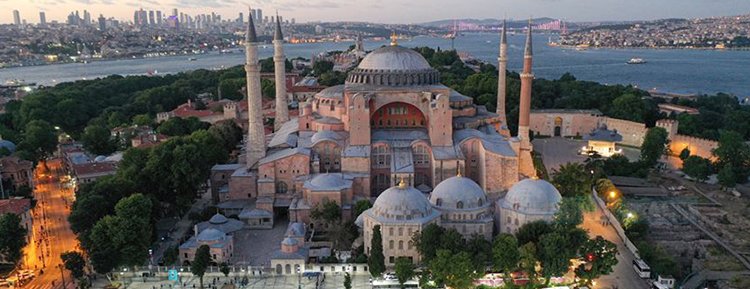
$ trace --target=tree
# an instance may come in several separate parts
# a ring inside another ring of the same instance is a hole
[[[200,288],[203,288],[203,277],[208,267],[211,260],[210,248],[206,245],[201,245],[196,251],[195,255],[190,268],[192,274],[198,276],[200,281]]]
[[[518,267],[520,257],[518,247],[518,240],[511,234],[503,233],[495,237],[492,250],[494,267],[500,270],[505,274],[505,279],[510,278],[510,273]]]
[[[409,280],[415,275],[415,269],[414,265],[411,260],[404,257],[399,257],[396,261],[394,270],[399,283],[403,289],[404,284]]]
[[[587,173],[583,165],[579,163],[569,163],[561,165],[559,169],[555,170],[554,169],[552,182],[564,197],[569,197],[588,194],[591,187],[591,181],[590,174]]]
[[[643,100],[639,97],[635,95],[631,94],[624,94],[614,99],[608,115],[615,118],[629,120],[637,122],[643,122],[644,118],[645,106]]]
[[[732,167],[730,163],[725,165],[720,169],[718,173],[717,178],[722,187],[727,188],[731,188],[735,187],[736,183],[736,176]]]
[[[354,206],[354,210],[355,214],[352,216],[355,218],[362,214],[363,212],[372,207],[372,203],[369,200],[365,199],[364,200],[360,200],[355,203]]]
[[[682,170],[684,173],[700,182],[707,180],[712,170],[711,165],[711,161],[702,157],[693,155],[683,159],[683,166]]]
[[[141,114],[133,116],[132,121],[133,125],[142,126],[149,126],[153,123],[153,119],[147,114]]]
[[[537,254],[542,267],[542,274],[545,278],[545,285],[548,285],[551,277],[556,276],[561,276],[568,271],[569,261],[573,256],[571,253],[571,249],[566,242],[566,238],[559,233],[553,232],[544,235],[540,237],[539,241]]]
[[[131,266],[135,266],[143,264],[148,259],[148,250],[151,244],[152,231],[151,220],[152,205],[149,198],[141,194],[134,194],[119,201],[115,207],[116,218],[118,218],[117,227],[115,231],[109,231],[119,243],[119,252],[122,256],[120,265]]]
[[[322,221],[326,223],[330,224],[341,219],[341,208],[337,203],[333,201],[327,200],[327,201],[320,203],[313,208],[310,213],[311,218],[317,221]]]
[[[86,264],[85,260],[81,254],[81,253],[74,251],[69,251],[61,254],[61,258],[63,262],[66,269],[70,271],[72,276],[76,279],[81,279],[84,275],[84,268]]]
[[[488,264],[491,264],[492,260],[492,243],[479,234],[474,234],[470,239],[465,242],[466,244],[463,250],[471,255],[472,263],[476,266],[476,271],[482,272],[486,271]]]
[[[534,222],[527,223],[521,226],[516,233],[516,237],[519,244],[526,244],[530,242],[536,244],[538,243],[540,238],[544,235],[548,233],[552,232],[552,226],[544,220],[532,221]]]
[[[477,278],[478,274],[475,270],[470,257],[467,252],[460,252],[456,254],[448,250],[438,250],[435,258],[430,262],[428,267],[430,271],[435,279],[435,281],[448,287],[459,289],[465,289],[472,288],[474,280]]]
[[[422,262],[428,264],[435,256],[438,249],[441,248],[441,243],[440,238],[445,233],[445,229],[436,224],[432,223],[423,228],[422,230],[417,232],[412,238],[412,244],[416,247],[422,258]]]
[[[345,289],[351,289],[352,287],[352,282],[350,274],[347,272],[346,272],[344,277],[344,281],[343,284]]]
[[[313,73],[317,76],[321,76],[321,75],[332,71],[334,66],[334,63],[330,61],[319,60],[315,62],[313,66]]]
[[[563,199],[558,210],[555,214],[554,223],[553,223],[557,230],[566,231],[575,228],[583,222],[583,214],[579,204],[575,198],[563,198]]]
[[[643,142],[641,146],[641,153],[640,160],[645,163],[649,167],[653,167],[665,152],[666,148],[667,140],[668,135],[666,129],[659,127],[653,127],[648,129]]]
[[[381,275],[385,270],[385,258],[383,254],[383,249],[382,240],[381,229],[380,225],[374,225],[372,233],[370,255],[368,259],[368,265],[370,272],[373,277],[377,277]]]
[[[35,161],[42,160],[55,151],[57,144],[57,138],[55,129],[47,122],[43,120],[34,120],[26,124],[23,134],[23,141],[19,145],[18,150],[27,151],[33,155]]]
[[[228,277],[229,272],[230,274],[230,269],[227,263],[226,262],[222,262],[220,265],[220,272],[226,277]]]
[[[0,256],[3,256],[10,263],[15,264],[19,261],[23,255],[22,251],[27,242],[26,239],[27,230],[21,225],[21,219],[17,214],[7,213],[0,216]]]
[[[465,251],[466,247],[466,243],[463,237],[457,230],[453,228],[449,228],[443,232],[443,233],[440,237],[440,243],[438,244],[440,249],[444,249],[456,253],[456,252]]]
[[[718,143],[718,147],[713,150],[713,154],[718,158],[718,162],[717,166],[722,168],[724,171],[728,166],[731,170],[735,183],[745,183],[750,172],[750,145],[747,144],[739,133],[732,131],[726,131],[721,134]],[[730,176],[729,171],[725,172],[725,176]]]
[[[584,281],[584,285],[590,285],[592,280],[612,272],[614,267],[618,262],[616,257],[617,253],[617,246],[613,243],[604,239],[600,235],[595,238],[588,240],[581,246],[580,250],[584,264],[579,265],[575,270],[575,274]]]
[[[111,232],[116,231],[119,226],[119,219],[114,216],[109,215],[102,218],[96,223],[89,234],[90,244],[87,249],[92,264],[95,271],[102,274],[108,274],[119,265],[121,255],[119,251],[119,241],[115,238]]]
[[[537,257],[536,247],[534,243],[529,242],[518,248],[519,256],[519,269],[526,273],[531,283],[534,284],[536,279],[536,273]]]
[[[116,150],[116,145],[111,136],[110,131],[105,127],[96,125],[92,125],[85,128],[81,139],[83,143],[85,149],[94,154],[99,155],[106,155],[110,154]]]
[[[680,152],[679,157],[680,159],[684,161],[685,160],[689,157],[691,153],[688,147],[686,147]]]

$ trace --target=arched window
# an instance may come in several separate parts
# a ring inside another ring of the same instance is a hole
[[[463,209],[464,205],[462,201],[458,201],[456,204],[456,208],[459,209]]]
[[[430,161],[430,155],[429,150],[426,146],[422,145],[417,145],[412,148],[412,150],[413,158],[415,166],[420,167],[429,167]]]
[[[399,250],[403,250],[403,241],[401,240],[399,240],[398,247]]]
[[[443,201],[442,200],[441,198],[437,198],[436,202],[436,206],[442,206]]]
[[[480,198],[478,200],[478,205],[479,207],[483,206],[483,200],[484,199]]]
[[[286,183],[280,181],[276,183],[276,193],[278,194],[282,194],[287,193],[288,189],[288,187]]]

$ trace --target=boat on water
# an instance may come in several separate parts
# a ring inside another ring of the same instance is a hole
[[[191,57],[187,59],[189,60],[187,61],[196,61],[197,59],[198,58]]]
[[[629,64],[644,64],[647,62],[644,59],[640,58],[632,58],[626,63]]]

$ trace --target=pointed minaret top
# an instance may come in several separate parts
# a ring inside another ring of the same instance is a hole
[[[274,36],[274,40],[283,40],[283,35],[281,29],[280,17],[278,16],[278,12],[276,15],[276,28]]]
[[[507,27],[506,26],[506,20],[503,20],[503,24],[501,32],[501,36],[500,43],[503,44],[507,44],[507,40],[506,31]]]
[[[524,56],[531,56],[533,55],[532,38],[532,21],[530,18],[528,27],[527,34],[525,49]]]
[[[245,41],[248,43],[252,43],[257,42],[257,37],[252,14],[249,8],[248,12],[249,10],[248,16],[249,14],[248,21],[248,25],[246,31],[246,37]]]

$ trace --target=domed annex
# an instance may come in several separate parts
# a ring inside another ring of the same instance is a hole
[[[539,220],[552,221],[555,214],[558,210],[562,197],[557,189],[550,183],[544,180],[536,179],[525,179],[514,185],[503,198],[497,201],[496,206],[496,211],[498,230],[504,233],[514,233],[522,226],[527,223]]]
[[[489,240],[492,236],[493,226],[493,218],[491,212],[490,202],[488,202],[484,190],[471,179],[459,175],[445,180],[436,186],[430,195],[430,201],[435,208],[441,212],[440,225],[446,228],[452,228],[462,234],[465,238],[469,239],[472,235],[477,234],[482,236]]]
[[[203,245],[207,245],[209,247],[210,253],[213,257],[212,262],[220,263],[229,261],[233,255],[233,236],[225,234],[224,232],[214,228],[208,228],[193,236],[179,246],[179,252],[180,260],[183,265],[189,265],[193,259],[198,248]]]
[[[364,236],[365,251],[368,255],[371,248],[372,233],[375,226],[380,226],[383,243],[383,251],[387,264],[394,264],[397,257],[405,257],[419,261],[419,254],[410,241],[414,232],[420,231],[428,224],[437,222],[440,213],[432,207],[426,196],[418,190],[409,186],[402,180],[398,185],[384,191],[376,200],[371,208],[362,213],[356,222],[363,228]]]
[[[217,213],[210,218],[209,221],[197,223],[194,228],[195,234],[198,234],[205,231],[209,229],[213,229],[218,230],[226,234],[229,234],[242,229],[244,226],[243,222],[235,219],[230,219],[219,213]]]

